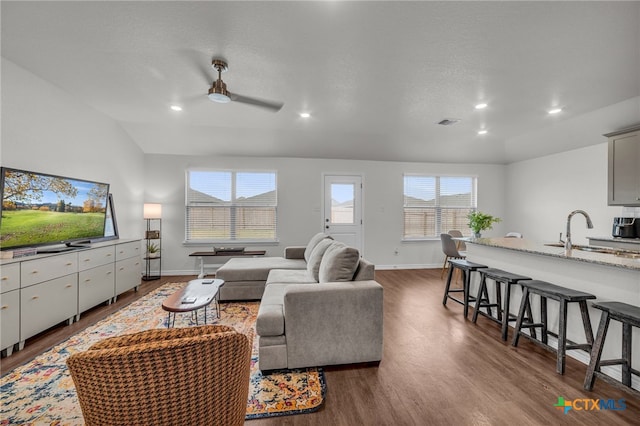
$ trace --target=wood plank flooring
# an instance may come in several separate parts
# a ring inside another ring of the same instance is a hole
[[[450,302],[445,308],[441,303],[444,285],[439,269],[376,271],[376,278],[384,287],[384,355],[380,365],[366,365],[326,367],[327,394],[325,403],[319,411],[310,414],[247,421],[250,426],[275,425],[500,425],[623,425],[640,424],[640,402],[637,395],[617,389],[601,380],[597,381],[593,392],[585,392],[582,387],[587,366],[568,357],[564,377],[555,373],[555,356],[522,338],[517,349],[501,341],[499,325],[481,316],[476,324],[462,318],[462,306]],[[24,350],[1,360],[2,374],[27,361],[48,348],[166,282],[188,280],[194,277],[163,277],[162,281],[144,282],[137,293],[129,292],[120,297],[116,304],[93,309],[71,326],[60,326],[29,340]],[[565,414],[554,407],[560,395],[567,400],[584,399],[625,400],[626,410],[579,411],[574,409]]]

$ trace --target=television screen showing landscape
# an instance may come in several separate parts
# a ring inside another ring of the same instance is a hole
[[[109,188],[108,184],[7,168],[2,168],[2,206],[0,222],[0,249],[43,245],[76,241],[103,237]]]

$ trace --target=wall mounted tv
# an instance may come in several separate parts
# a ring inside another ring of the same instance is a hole
[[[38,252],[49,251],[64,251],[66,247],[71,248],[76,244],[86,243],[104,236],[107,203],[109,190],[109,184],[3,167],[0,172],[0,188],[2,196],[2,205],[0,211],[0,250],[9,250],[21,247],[32,247],[62,245],[60,249],[53,247],[38,249]]]

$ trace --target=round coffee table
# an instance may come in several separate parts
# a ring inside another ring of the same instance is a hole
[[[177,313],[183,313],[187,312],[196,313],[195,316],[196,325],[198,325],[198,320],[196,311],[204,307],[204,323],[207,324],[207,308],[214,300],[217,319],[220,318],[219,304],[217,298],[220,287],[224,284],[224,280],[218,279],[197,279],[189,281],[185,287],[168,297],[162,304],[162,309],[168,312],[167,328],[175,325],[175,317]],[[170,320],[173,313],[173,321]]]

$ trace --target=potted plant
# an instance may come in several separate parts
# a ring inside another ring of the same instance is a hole
[[[468,226],[473,232],[475,238],[481,238],[481,231],[489,229],[492,229],[492,225],[501,221],[501,219],[488,214],[478,211],[474,211],[469,213],[467,217],[469,220]]]
[[[150,242],[147,245],[147,257],[149,258],[153,258],[158,257],[160,253],[160,249],[158,245],[156,243]]]

